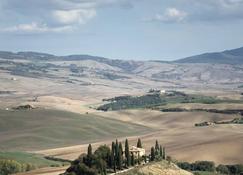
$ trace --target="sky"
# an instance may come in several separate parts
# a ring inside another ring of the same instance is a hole
[[[33,51],[42,52],[59,55],[82,54],[87,54],[117,59],[154,60],[174,60],[206,52],[212,52],[241,47],[243,46],[243,0],[0,0],[0,50],[17,52],[18,51]]]

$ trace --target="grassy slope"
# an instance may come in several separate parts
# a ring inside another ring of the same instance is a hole
[[[35,150],[59,147],[85,143],[124,136],[134,135],[138,133],[144,133],[152,130],[143,126],[128,123],[111,119],[103,118],[92,114],[82,115],[74,113],[54,110],[34,109],[36,110],[24,111],[10,111],[0,110],[0,149],[5,150]]]
[[[35,167],[40,167],[57,166],[62,166],[63,163],[55,161],[48,160],[39,155],[35,154],[20,152],[0,152],[0,160],[3,159],[10,160],[14,160],[22,164],[27,164],[27,163],[37,166]]]
[[[124,173],[121,173],[121,175],[191,175],[193,174],[189,172],[181,169],[176,166],[175,164],[171,163],[170,164],[166,161],[162,161],[160,162],[156,162],[150,163],[144,166],[140,166],[128,171]]]

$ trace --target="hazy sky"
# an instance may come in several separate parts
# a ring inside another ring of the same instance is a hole
[[[59,55],[78,54],[88,54],[102,56],[111,58],[130,59],[148,59],[171,60],[205,52],[224,50],[243,46],[243,0],[0,0],[0,50],[17,51],[33,51],[46,52]]]

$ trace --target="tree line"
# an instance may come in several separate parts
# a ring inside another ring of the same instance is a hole
[[[14,160],[8,160],[2,159],[4,160],[0,160],[0,175],[7,175],[16,173],[29,171],[38,168],[34,165],[29,163],[26,164],[20,163]]]
[[[241,175],[239,174],[243,173],[243,165],[238,164],[232,165],[225,165],[219,164],[221,165],[216,166],[214,162],[210,161],[197,161],[193,163],[183,162],[177,162],[177,165],[181,168],[188,171],[192,171],[195,172],[200,171],[215,172],[227,175]],[[197,174],[196,172],[195,174]]]
[[[103,145],[99,146],[94,152],[91,144],[88,145],[87,153],[79,156],[78,159],[74,160],[71,165],[66,171],[65,175],[105,175],[108,173],[115,173],[122,170],[152,161],[157,161],[162,160],[166,158],[165,148],[160,145],[156,139],[155,146],[151,147],[151,151],[149,155],[144,155],[140,156],[139,154],[136,155],[130,150],[128,138],[125,141],[125,147],[123,150],[123,144],[117,140],[111,143],[111,146]],[[137,144],[137,148],[143,148],[141,139],[138,139]]]

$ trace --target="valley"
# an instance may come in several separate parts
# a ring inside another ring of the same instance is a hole
[[[94,148],[104,144],[110,144],[112,140],[117,139],[124,140],[128,138],[131,145],[135,145],[138,137],[143,140],[144,147],[148,153],[155,139],[161,142],[166,148],[169,155],[177,160],[193,162],[199,160],[213,161],[217,164],[232,164],[243,163],[241,152],[243,152],[243,125],[231,123],[224,125],[215,125],[204,127],[195,127],[196,123],[220,121],[230,121],[240,117],[243,106],[242,86],[243,82],[243,65],[228,64],[222,63],[218,64],[192,62],[188,63],[174,62],[142,61],[115,60],[99,57],[94,57],[85,55],[57,56],[47,54],[27,52],[17,53],[0,52],[0,137],[0,148],[2,152],[10,153],[15,151],[69,160],[74,160],[82,153],[86,152],[88,143],[92,143]],[[156,100],[152,100],[146,96],[151,89],[171,92],[181,92],[179,96],[168,96],[162,93]],[[100,107],[115,103],[120,100],[106,100],[116,97],[125,97],[132,98],[132,104],[122,101],[114,108],[104,108],[107,110],[96,110]],[[53,171],[56,175],[64,170],[63,166],[51,168],[49,164],[45,169],[35,170],[32,174],[47,174]],[[32,107],[29,109],[17,108],[26,105]]]

